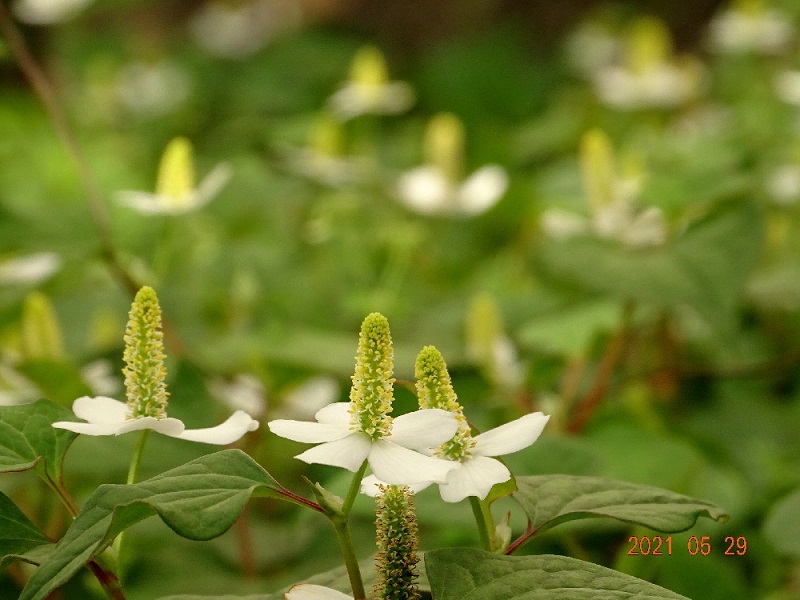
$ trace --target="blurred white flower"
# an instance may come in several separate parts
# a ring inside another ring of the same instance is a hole
[[[22,22],[33,25],[48,25],[62,21],[76,14],[93,0],[17,0],[13,5],[13,11],[16,17]]]
[[[60,268],[62,261],[58,254],[50,252],[41,252],[33,254],[0,260],[0,284],[9,285],[21,284],[26,285],[32,285],[40,283],[53,275]]]
[[[285,596],[285,600],[352,600],[352,596],[343,593],[324,586],[320,586],[315,584],[298,584],[289,589]]]
[[[197,210],[212,200],[231,178],[231,168],[225,164],[218,164],[196,187],[194,181],[194,168],[191,143],[185,138],[180,137],[173,139],[167,146],[160,162],[155,193],[139,191],[118,191],[116,197],[119,202],[144,214],[157,214],[178,215]]]
[[[297,24],[300,19],[299,5],[289,0],[253,0],[235,4],[214,1],[206,3],[190,20],[190,31],[196,42],[211,54],[225,58],[239,59],[248,57],[262,49],[275,34]]]
[[[458,117],[449,113],[440,113],[431,118],[425,131],[424,148],[426,164],[408,171],[399,177],[396,186],[396,194],[399,200],[410,209],[421,214],[430,215],[472,216],[484,213],[497,203],[508,187],[508,177],[505,170],[498,165],[489,165],[481,167],[467,177],[463,177],[464,147],[464,126]]]
[[[800,71],[785,70],[777,74],[775,78],[775,90],[779,99],[788,104],[800,105]]]
[[[7,364],[0,363],[0,406],[11,406],[30,403],[35,401],[41,397],[41,392],[35,384],[19,373]]]
[[[329,98],[328,103],[333,113],[343,120],[351,119],[363,114],[398,114],[404,112],[413,104],[414,94],[410,84],[400,81],[389,81],[383,54],[376,48],[368,46],[360,49],[355,55],[351,68],[349,80]]]
[[[304,381],[285,395],[282,405],[276,412],[283,418],[291,418],[301,420],[311,419],[315,413],[323,407],[336,401],[340,393],[340,385],[335,378],[328,376],[317,376]]]
[[[99,359],[84,365],[81,369],[81,375],[84,381],[91,389],[93,394],[104,396],[115,394],[122,389],[121,380],[117,377],[111,361],[104,359]]]
[[[652,18],[643,18],[634,24],[627,41],[625,52],[620,63],[597,69],[593,77],[596,94],[605,103],[622,110],[632,110],[651,107],[669,108],[681,105],[699,94],[703,80],[703,69],[700,62],[690,57],[677,58],[672,55],[671,42],[667,28],[659,21]]]
[[[118,96],[123,104],[130,112],[146,117],[158,116],[167,113],[177,107],[188,97],[190,89],[190,79],[184,70],[171,61],[164,60],[160,62],[150,64],[141,62],[134,62],[123,67],[118,75],[116,87]]]
[[[356,182],[363,176],[364,169],[358,158],[343,156],[343,136],[341,123],[326,114],[322,114],[313,122],[309,136],[308,145],[304,148],[286,150],[287,165],[290,170],[325,185],[337,187]]]
[[[620,50],[620,41],[607,30],[609,29],[598,23],[588,22],[581,25],[568,36],[565,48],[568,60],[580,73],[590,76],[598,69],[614,62]]]
[[[396,191],[398,197],[404,205],[416,212],[428,215],[455,215],[472,216],[484,213],[497,203],[507,189],[508,178],[505,170],[498,165],[487,165],[475,171],[462,182],[454,182],[448,178],[442,170],[432,165],[425,165],[406,172],[398,179]]]
[[[231,409],[243,411],[257,419],[264,415],[267,408],[266,393],[261,380],[250,374],[238,374],[230,381],[220,378],[215,378],[208,383],[213,395]]]
[[[776,204],[787,206],[795,204],[800,200],[800,164],[785,164],[775,169],[768,177],[766,184],[766,189]]]
[[[787,17],[780,12],[767,8],[761,0],[739,0],[713,18],[709,26],[709,36],[712,49],[722,53],[732,53],[749,52],[768,55],[779,54],[787,50],[794,34],[793,26]]]
[[[590,212],[589,218],[559,209],[545,209],[540,218],[540,227],[549,236],[558,239],[565,239],[590,232],[601,238],[616,240],[629,247],[638,248],[658,246],[667,242],[668,228],[663,212],[657,207],[639,207],[636,202],[641,182],[641,175],[621,177],[617,174],[610,142],[601,130],[593,130],[584,135],[581,146],[581,162],[584,185]]]

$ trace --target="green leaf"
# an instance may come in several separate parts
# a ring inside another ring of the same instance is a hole
[[[194,540],[207,540],[223,534],[234,522],[252,495],[279,496],[278,484],[263,468],[242,451],[230,449],[207,455],[147,480],[131,485],[101,485],[90,497],[81,511],[56,547],[52,557],[41,565],[23,590],[20,600],[40,600],[69,579],[83,566],[110,544],[114,537],[128,527],[155,514],[179,535]]]
[[[437,600],[627,600],[633,598],[644,600],[689,600],[684,597],[650,583],[595,564],[567,557],[551,555],[525,556],[503,556],[472,548],[450,548],[426,552],[425,560],[433,596]]]
[[[732,202],[695,223],[662,248],[634,249],[593,237],[582,237],[559,241],[548,241],[541,247],[541,259],[545,269],[560,279],[570,281],[596,292],[609,293],[622,300],[629,300],[661,306],[691,305],[711,323],[724,324],[730,317],[760,248],[761,214],[752,203]]]
[[[0,408],[0,472],[15,472],[34,469],[37,474],[51,484],[58,485],[61,480],[61,469],[65,453],[77,434],[66,430],[52,428],[52,423],[61,420],[73,420],[74,416],[72,412],[48,400],[40,400],[34,403],[18,406]]]
[[[0,568],[12,559],[18,559],[35,564],[39,564],[39,558],[43,552],[52,545],[50,540],[23,514],[10,498],[0,492]]]
[[[800,522],[797,517],[800,513],[800,489],[797,489],[777,503],[768,514],[764,523],[764,534],[771,544],[780,552],[784,554],[800,557]]]
[[[517,476],[518,491],[514,496],[529,517],[529,533],[533,534],[550,527],[579,518],[608,517],[665,532],[678,532],[688,530],[700,516],[707,516],[715,520],[727,519],[725,512],[714,504],[659,488],[603,478],[566,475]]]

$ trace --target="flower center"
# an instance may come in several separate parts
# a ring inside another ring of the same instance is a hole
[[[160,162],[156,187],[156,194],[168,200],[170,204],[176,207],[181,207],[187,204],[194,190],[194,171],[191,144],[187,138],[179,137],[170,141],[165,150]]]

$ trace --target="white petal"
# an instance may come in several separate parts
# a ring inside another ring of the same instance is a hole
[[[212,444],[225,445],[235,442],[245,435],[247,432],[256,430],[260,424],[243,411],[237,411],[223,423],[214,427],[201,429],[187,430],[172,436],[181,439]]]
[[[489,165],[481,168],[468,177],[461,186],[458,193],[459,197],[458,206],[459,212],[468,215],[479,215],[494,206],[506,191],[508,184],[508,177],[505,170],[497,165]]]
[[[215,166],[202,180],[192,195],[189,210],[196,209],[208,203],[216,196],[232,177],[232,170],[230,166],[224,163]]]
[[[362,480],[360,491],[366,495],[373,497],[377,496],[380,492],[379,485],[388,485],[387,483],[379,479],[373,475],[369,475]],[[415,494],[430,486],[434,482],[419,482],[421,483],[406,484],[411,490]]]
[[[498,456],[516,452],[533,444],[542,432],[550,417],[545,415],[541,412],[535,412],[524,416],[474,437],[475,443],[473,450],[474,455],[489,456]]]
[[[7,284],[34,284],[45,280],[57,271],[61,265],[61,259],[58,254],[50,252],[43,252],[0,261],[0,282]]]
[[[351,402],[332,402],[318,410],[315,414],[315,419],[320,423],[349,427],[350,419],[350,414]]]
[[[452,198],[453,191],[449,182],[440,170],[436,167],[428,165],[416,168],[403,174],[398,180],[396,193],[399,199],[410,209],[421,214],[436,214],[447,210]]]
[[[473,456],[460,463],[460,467],[452,471],[448,476],[446,483],[439,486],[441,496],[444,501],[452,503],[460,501],[469,496],[476,496],[482,500],[487,496],[493,485],[506,481],[511,477],[509,470],[499,461],[491,458],[480,456]]]
[[[149,417],[134,419],[124,419],[120,421],[87,423],[73,422],[56,422],[52,424],[53,427],[72,431],[80,434],[96,436],[119,435],[133,431],[148,429],[156,431],[163,434],[175,436],[184,430],[184,426],[181,420],[171,418],[157,419]]]
[[[300,584],[292,587],[284,596],[286,600],[352,600],[352,597],[340,592],[327,587],[310,584]]]
[[[385,439],[382,439],[372,443],[368,458],[369,463],[377,478],[388,483],[398,485],[407,485],[426,482],[444,482],[449,471],[455,467],[457,463],[433,457],[426,456]]]
[[[339,439],[318,445],[294,457],[310,464],[322,464],[341,467],[353,472],[357,471],[370,453],[370,448],[372,444],[367,436],[357,431]]]
[[[174,208],[169,200],[157,194],[147,192],[126,190],[115,193],[115,197],[118,202],[143,214],[151,215],[158,214],[170,214],[174,212]]]
[[[451,439],[456,432],[458,425],[454,415],[442,409],[422,409],[397,417],[393,419],[391,435],[387,439],[401,446],[415,450],[421,450],[435,447]]]
[[[280,420],[269,421],[268,426],[271,431],[277,435],[294,441],[306,443],[313,443],[330,442],[344,438],[351,434],[348,426],[346,425],[278,419]]]
[[[127,416],[128,410],[126,404],[115,399],[103,396],[93,397],[84,396],[77,399],[73,402],[72,409],[76,416],[90,423],[100,424],[111,423],[119,423],[125,421]]]

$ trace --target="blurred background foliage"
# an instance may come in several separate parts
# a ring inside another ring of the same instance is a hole
[[[398,380],[412,379],[415,354],[428,343],[442,350],[470,420],[480,430],[535,409],[553,415],[542,440],[506,461],[517,474],[563,473],[601,475],[656,485],[712,500],[732,514],[727,524],[705,523],[674,539],[672,556],[627,556],[628,536],[654,534],[609,524],[556,529],[523,551],[569,554],[634,574],[697,600],[800,599],[800,81],[800,9],[792,0],[672,3],[532,2],[489,0],[383,3],[352,0],[70,1],[17,0],[9,5],[51,82],[103,197],[118,268],[157,290],[168,322],[170,413],[193,427],[210,425],[240,406],[265,421],[277,417],[309,419],[325,402],[346,399],[360,321],[370,311],[382,311],[392,324]],[[110,266],[76,165],[17,65],[8,38],[0,38],[0,398],[11,404],[45,396],[66,406],[83,393],[121,396],[122,337],[131,295]],[[151,519],[128,535],[124,578],[130,599],[177,593],[253,593],[271,591],[338,564],[332,532],[318,517],[256,500],[234,529],[209,544],[184,541]],[[122,202],[121,190],[153,191],[163,150],[177,136],[192,142],[198,181],[221,162],[230,169],[230,180],[207,204],[181,214],[145,214]],[[76,441],[65,466],[67,484],[81,500],[101,482],[124,482],[132,440],[82,437]],[[302,465],[291,458],[302,446],[270,435],[264,425],[242,445],[281,482],[304,494],[303,474],[335,490],[347,484],[327,468]],[[430,489],[418,497],[423,547],[476,543],[466,506],[444,506]],[[0,484],[37,524],[58,537],[68,518],[31,475],[2,477]],[[209,448],[154,437],[144,459],[145,476],[183,463]],[[17,564],[0,575],[0,598],[16,598],[29,569]],[[364,556],[372,553],[371,504],[362,497],[356,534]],[[710,535],[714,549],[708,557],[688,555],[688,535]],[[353,76],[375,86],[360,101],[339,92]],[[64,598],[97,595],[87,575],[64,588]],[[725,556],[726,535],[748,539],[745,556]],[[396,411],[413,409],[414,396],[398,384]]]

